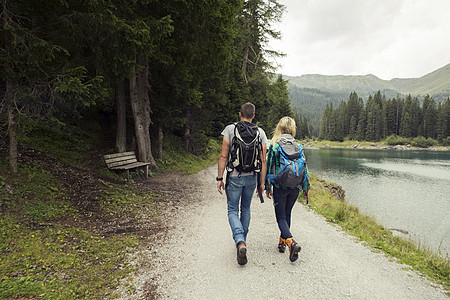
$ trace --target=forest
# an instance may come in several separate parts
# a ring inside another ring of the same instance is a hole
[[[281,34],[272,27],[282,17],[285,7],[276,0],[223,0],[211,1],[189,0],[132,0],[95,0],[89,1],[61,0],[55,1],[3,0],[1,13],[2,33],[0,40],[0,118],[0,135],[8,140],[10,169],[17,170],[18,145],[26,129],[37,122],[47,122],[54,126],[70,128],[71,123],[105,119],[115,132],[115,147],[117,151],[135,150],[140,161],[150,162],[153,169],[158,169],[157,159],[162,157],[164,137],[177,136],[190,153],[201,154],[210,139],[219,137],[225,125],[237,121],[240,106],[248,101],[256,105],[255,122],[270,134],[280,117],[289,115],[297,118],[299,124],[307,128],[306,119],[294,114],[290,106],[286,81],[274,75],[275,68],[269,61],[268,57],[284,55],[267,49],[268,38],[279,38]],[[299,135],[309,135],[307,130],[299,130]]]
[[[299,114],[307,119],[308,131],[307,137],[318,137],[320,126],[322,113],[326,107],[326,105],[333,103],[336,107],[341,100],[348,97],[348,93],[341,91],[330,92],[312,88],[300,88],[289,82],[288,83],[289,97],[291,101],[291,106],[294,112]]]
[[[342,141],[346,138],[353,140],[377,141],[388,138],[394,143],[401,144],[409,143],[411,139],[419,146],[427,147],[439,143],[445,146],[450,145],[450,98],[438,103],[430,96],[426,95],[421,103],[417,98],[409,95],[404,98],[400,97],[387,98],[379,91],[373,95],[369,95],[366,103],[355,92],[351,93],[347,101],[341,101],[336,108],[332,103],[328,104],[322,114],[319,138],[334,141]]]

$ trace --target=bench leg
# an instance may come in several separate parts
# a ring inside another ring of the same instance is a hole
[[[130,173],[128,169],[126,170],[127,178],[128,182],[130,182]]]
[[[148,176],[148,165],[146,165],[145,168],[145,177],[147,180]]]

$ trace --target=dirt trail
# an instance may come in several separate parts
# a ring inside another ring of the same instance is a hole
[[[195,175],[186,177],[180,176],[161,178],[174,188],[165,192],[169,202],[164,217],[170,228],[165,236],[161,236],[137,255],[134,261],[139,269],[139,274],[133,281],[137,291],[132,296],[122,289],[122,299],[146,299],[155,297],[159,299],[339,299],[448,299],[443,290],[401,265],[359,243],[304,205],[297,203],[293,210],[291,230],[302,247],[299,260],[294,263],[289,262],[287,253],[278,253],[276,246],[279,233],[276,225],[272,202],[268,198],[263,205],[255,196],[252,203],[252,217],[248,239],[248,264],[240,267],[236,261],[236,253],[227,219],[226,198],[217,192],[215,179],[217,166],[213,166]]]

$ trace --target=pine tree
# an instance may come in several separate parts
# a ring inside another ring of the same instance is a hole
[[[294,113],[294,121],[295,119],[297,129],[295,138],[298,139],[304,139],[311,136],[309,130],[308,123],[306,118],[297,113]]]
[[[301,130],[303,139],[304,138],[311,137],[310,129],[309,128],[308,121],[306,117],[302,117],[303,122],[302,123]]]
[[[338,117],[337,115],[338,129],[338,134],[337,139],[339,140],[343,140],[346,135],[347,137],[349,133],[349,129],[350,123],[349,125],[350,119],[349,121],[348,107],[347,103],[345,101],[341,101],[341,102],[338,107],[337,111]]]
[[[439,102],[438,109],[438,118],[436,126],[437,136],[440,142],[441,141],[445,138],[449,137],[450,135],[450,98],[447,98],[447,99],[440,103]]]
[[[295,117],[290,104],[289,94],[287,88],[287,82],[283,79],[282,75],[278,75],[277,80],[270,85],[269,94],[269,100],[272,104],[270,108],[269,118],[268,118],[266,126],[272,130],[275,128],[278,122],[283,116]]]
[[[329,140],[330,138],[330,125],[332,114],[332,104],[327,104],[325,109],[322,114],[319,137],[320,140]]]
[[[340,130],[339,123],[339,113],[337,109],[333,109],[333,105],[331,103],[331,117],[329,123],[329,140],[334,141],[340,141],[342,134]]]
[[[438,116],[438,113],[434,99],[432,98],[428,95],[427,94],[424,98],[422,106],[423,108],[423,119],[421,127],[422,128],[423,136],[427,138],[432,138],[436,139],[437,135],[437,130],[436,126],[437,124],[437,120],[436,116]]]
[[[348,104],[348,114],[349,126],[347,135],[348,134],[354,140],[355,136],[357,128],[357,123],[361,109],[359,102],[358,96],[356,92],[352,92],[349,97]]]
[[[331,140],[341,141],[345,135],[345,130],[347,126],[346,121],[347,114],[346,111],[346,103],[345,101],[341,101],[335,110],[334,109],[332,120],[333,118],[333,129],[334,127],[333,135],[333,139]]]
[[[382,135],[382,123],[381,106],[380,108],[381,101],[381,97],[379,91],[373,99],[370,95],[367,104],[367,111],[366,140],[372,141],[376,141],[380,139]]]
[[[357,140],[362,141],[366,139],[366,134],[365,136],[366,128],[366,113],[364,109],[363,111],[361,111],[358,122],[356,133],[356,138]]]
[[[402,120],[400,128],[400,135],[408,138],[413,137],[413,121],[408,111],[405,111],[402,117]]]
[[[404,105],[404,100],[401,99],[399,95],[397,95],[397,97],[392,100],[392,107],[393,119],[392,130],[391,134],[399,135],[400,134],[400,130],[401,118]]]
[[[420,104],[420,103],[417,97],[412,98],[410,113],[412,125],[412,137],[415,137],[419,135],[419,129],[422,122],[422,118],[423,118],[422,114],[422,110]]]
[[[395,123],[394,116],[392,101],[393,100],[389,99],[383,102],[382,111],[382,117],[383,137],[385,137],[395,133],[392,132],[394,132],[393,127]]]
[[[72,5],[63,1],[50,1],[38,2],[29,0],[19,1],[3,0],[2,5],[1,21],[2,25],[2,34],[0,48],[0,59],[3,68],[0,68],[0,76],[5,83],[5,105],[9,123],[8,134],[10,142],[9,149],[10,167],[13,172],[17,172],[17,119],[19,114],[25,118],[31,119],[39,117],[59,114],[63,116],[79,116],[79,109],[101,102],[108,96],[108,88],[103,85],[104,77],[89,70],[92,65],[80,64],[79,58],[89,59],[86,54],[92,49],[85,47],[85,53],[77,52],[83,43],[76,39],[78,30],[90,33],[90,24],[96,19],[89,13],[93,8],[89,2],[77,5],[77,14],[74,14]]]
[[[349,136],[352,140],[356,138],[357,122],[357,120],[355,116],[352,116],[350,120],[350,127]]]

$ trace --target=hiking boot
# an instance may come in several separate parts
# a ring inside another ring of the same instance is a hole
[[[280,239],[278,245],[278,249],[280,253],[284,253],[285,252],[286,242],[285,244],[286,240],[280,237]]]
[[[247,262],[247,258],[246,254],[247,250],[245,242],[241,241],[240,241],[237,246],[237,260],[239,265],[245,265]]]
[[[298,253],[300,252],[301,248],[299,244],[292,238],[288,238],[287,240],[286,238],[286,243],[289,247],[289,258],[292,263],[298,259]]]

